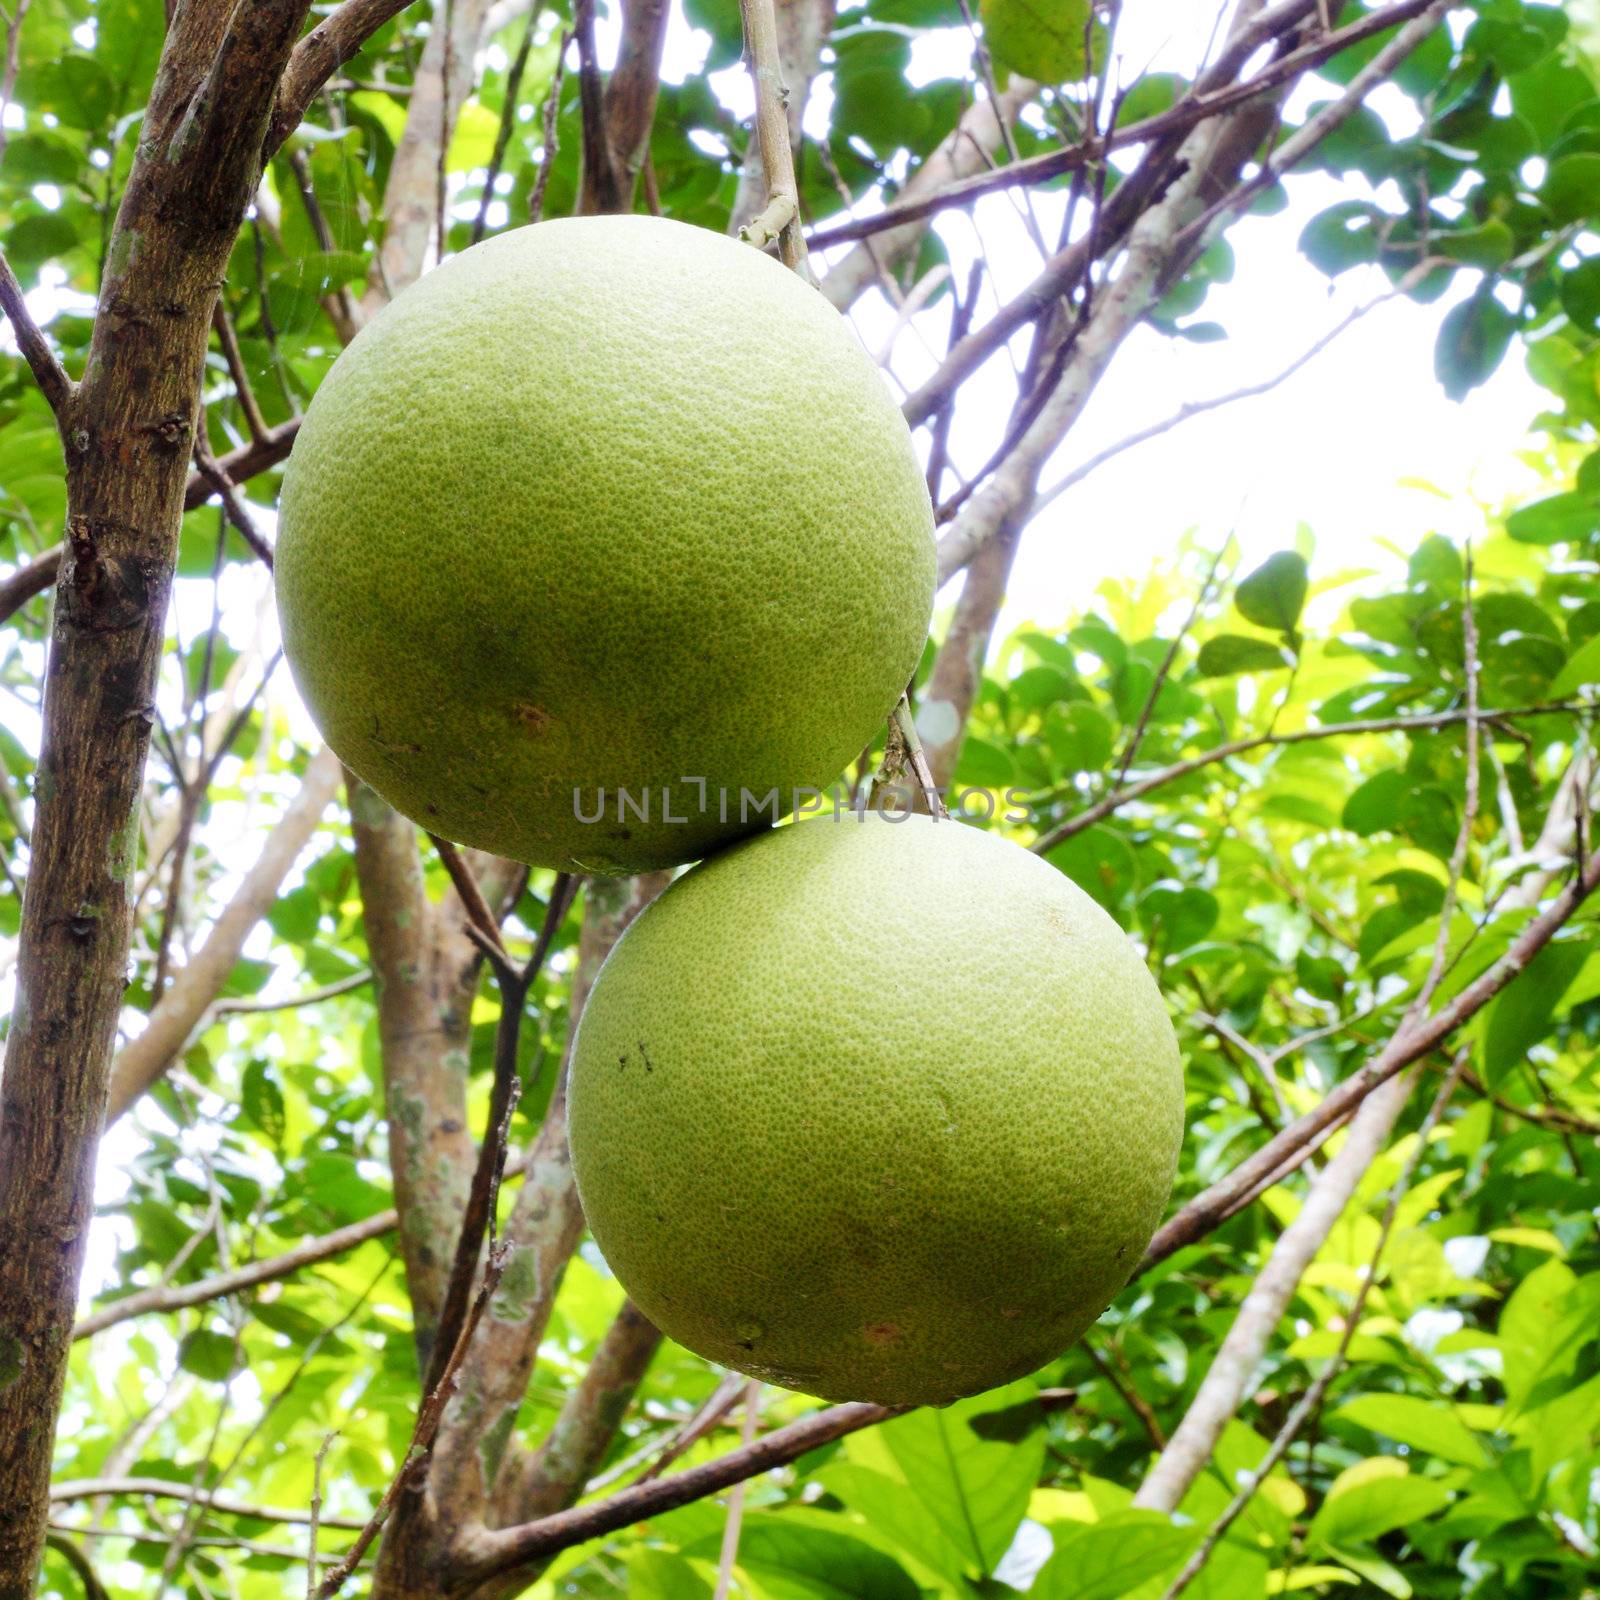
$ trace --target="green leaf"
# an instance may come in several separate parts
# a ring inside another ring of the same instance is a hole
[[[1522,508],[1507,518],[1506,531],[1511,538],[1519,542],[1540,545],[1581,541],[1600,529],[1600,496],[1591,492],[1570,492],[1549,497]]]
[[[1218,677],[1262,670],[1279,670],[1292,664],[1283,647],[1269,641],[1236,634],[1221,634],[1205,641],[1198,654],[1197,671],[1201,677]]]
[[[1450,1492],[1442,1484],[1412,1475],[1404,1462],[1382,1457],[1369,1459],[1339,1476],[1313,1520],[1308,1534],[1312,1541],[1327,1546],[1370,1541],[1393,1529],[1431,1517],[1449,1502]]]
[[[1551,699],[1564,699],[1572,695],[1582,686],[1600,683],[1600,634],[1596,634],[1574,653],[1550,686],[1549,693]]]
[[[708,1600],[713,1588],[681,1554],[648,1547],[639,1547],[630,1551],[627,1558],[627,1593],[631,1600]]]
[[[927,1408],[890,1422],[881,1429],[882,1438],[912,1490],[939,1522],[966,1562],[983,1575],[991,1574],[1019,1527],[1045,1459],[1045,1437],[1034,1385],[1024,1382],[936,1410]],[[1020,1406],[1030,1407],[1034,1425],[1018,1440],[983,1437],[976,1427],[988,1415]]]
[[[1600,153],[1581,152],[1562,156],[1551,163],[1538,195],[1557,225],[1562,225],[1593,216],[1600,210]]]
[[[1140,918],[1153,940],[1160,939],[1168,952],[1181,951],[1205,938],[1217,923],[1220,912],[1218,899],[1206,890],[1165,881],[1151,886],[1140,898]]]
[[[1305,559],[1295,551],[1284,551],[1275,554],[1238,584],[1235,594],[1235,603],[1240,614],[1255,625],[1289,635],[1295,633],[1308,592],[1308,573]]]
[[[1548,1033],[1560,1000],[1587,960],[1591,949],[1586,942],[1564,941],[1546,945],[1494,1000],[1489,1011],[1485,1032],[1484,1079],[1491,1088],[1498,1088],[1531,1047]]]
[[[6,176],[31,183],[52,183],[62,187],[77,180],[84,163],[82,154],[64,139],[45,131],[12,134],[4,154]]]
[[[1515,254],[1516,237],[1508,226],[1496,218],[1474,228],[1460,228],[1441,235],[1435,243],[1434,253],[1451,261],[1485,270],[1492,270],[1501,266]]]
[[[1498,1330],[1506,1395],[1513,1406],[1524,1406],[1541,1380],[1561,1374],[1568,1367],[1577,1347],[1593,1336],[1592,1323],[1579,1323],[1575,1331],[1568,1304],[1580,1280],[1562,1260],[1552,1258],[1527,1275],[1514,1291],[1501,1312]]]
[[[833,1532],[809,1523],[794,1523],[781,1512],[746,1512],[738,1550],[738,1565],[754,1577],[771,1600],[919,1600],[920,1590],[896,1559],[843,1530]],[[688,1553],[716,1559],[721,1540],[720,1531],[715,1538],[690,1548]]]
[[[1040,1571],[1029,1593],[1033,1600],[1118,1600],[1156,1577],[1175,1569],[1197,1545],[1203,1531],[1200,1527],[1174,1525],[1168,1517],[1156,1511],[1129,1509],[1114,1512],[1095,1523],[1055,1525],[1055,1553]]]
[[[1086,68],[1085,49],[1086,28],[1090,13],[1090,0],[982,0],[980,11],[985,41],[993,59],[1014,71],[1049,85],[1082,79]]]
[[[226,1382],[232,1374],[238,1352],[235,1340],[230,1336],[212,1330],[200,1329],[187,1335],[180,1344],[178,1363],[181,1368],[208,1382]]]
[[[957,1543],[957,1530],[946,1526],[907,1484],[853,1461],[842,1460],[829,1463],[818,1475],[826,1488],[907,1554],[915,1565],[961,1589],[965,1584],[967,1565],[964,1547]]]
[[[1138,883],[1138,863],[1134,852],[1122,835],[1104,825],[1096,825],[1074,835],[1049,851],[1045,859],[1064,873],[1114,915]]]
[[[1479,1437],[1462,1421],[1448,1402],[1405,1395],[1376,1393],[1358,1396],[1340,1407],[1336,1415],[1384,1437],[1454,1463],[1475,1467],[1484,1465],[1491,1459]]]
[[[1458,401],[1487,380],[1499,366],[1517,326],[1517,319],[1486,288],[1450,310],[1442,322],[1435,348],[1435,373],[1447,396]]]
[[[1052,760],[1065,773],[1100,771],[1110,758],[1113,748],[1113,731],[1111,722],[1098,707],[1087,701],[1076,701],[1053,709],[1045,722],[1043,733]]]
[[[1400,796],[1411,786],[1412,780],[1400,769],[1389,769],[1375,774],[1364,781],[1346,800],[1340,823],[1345,829],[1365,837],[1394,828]]]
[[[256,1058],[248,1064],[243,1075],[241,1090],[241,1111],[245,1120],[277,1144],[281,1144],[287,1125],[284,1097],[273,1075],[273,1068],[265,1061]]]
[[[1559,273],[1559,293],[1562,307],[1573,321],[1592,330],[1600,323],[1600,257],[1592,257]]]
[[[44,262],[68,252],[77,246],[78,234],[70,218],[60,211],[37,213],[24,217],[13,226],[6,235],[6,251],[16,271],[29,276]]]

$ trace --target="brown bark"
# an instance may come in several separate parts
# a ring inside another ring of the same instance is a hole
[[[406,125],[391,164],[383,206],[385,232],[357,321],[368,319],[420,275],[438,224],[442,156],[459,112],[472,87],[474,62],[490,0],[455,0],[448,12],[439,8],[413,82]]]
[[[235,231],[255,186],[273,93],[307,10],[307,0],[272,0],[235,10],[217,0],[194,0],[175,12],[143,123],[140,146],[115,225],[84,380],[59,415],[67,453],[68,508],[64,556],[47,675],[32,862],[23,911],[16,997],[0,1107],[0,1436],[0,1598],[23,1600],[33,1591],[45,1531],[52,1446],[92,1198],[93,1169],[131,933],[131,899],[140,792],[202,370],[215,300]]]
[[[616,62],[596,108],[598,115],[586,116],[578,213],[585,215],[632,210],[638,179],[648,148],[658,92],[660,61],[669,9],[668,0],[623,0],[623,29]],[[583,86],[586,99],[592,99],[592,88]]]
[[[987,543],[970,565],[946,638],[940,648],[917,711],[917,728],[936,788],[946,792],[955,774],[965,730],[981,681],[985,657],[1001,607],[1018,543],[1018,529],[1008,526]]]
[[[458,1520],[470,1511],[484,1513],[507,1455],[512,1432],[565,1269],[582,1233],[583,1219],[572,1175],[566,1128],[566,1083],[573,1031],[602,961],[626,927],[671,877],[666,872],[625,880],[591,880],[587,890],[578,966],[573,982],[568,1043],[554,1094],[542,1125],[527,1154],[523,1186],[503,1234],[511,1250],[500,1289],[460,1375],[460,1389],[438,1440],[427,1496],[436,1514]]]
[[[391,1169],[420,1370],[427,1370],[475,1154],[474,1138],[466,1117],[471,1004],[480,968],[476,950],[426,897],[415,826],[389,808],[372,790],[350,779],[352,829],[365,932],[376,982],[382,1069]]]
[[[624,1303],[580,1383],[570,1396],[536,1453],[504,1475],[497,1497],[504,1522],[532,1520],[573,1505],[600,1464],[661,1341],[662,1335],[630,1301]]]

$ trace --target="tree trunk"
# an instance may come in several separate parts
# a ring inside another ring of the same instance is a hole
[[[307,0],[269,0],[237,11],[215,0],[194,0],[175,14],[112,238],[85,378],[58,414],[67,458],[68,515],[47,672],[33,849],[21,924],[17,993],[0,1100],[0,1477],[0,1600],[24,1600],[33,1592],[45,1534],[49,1472],[93,1192],[95,1157],[130,944],[139,801],[206,345],[231,243],[256,182],[271,97],[307,10]]]

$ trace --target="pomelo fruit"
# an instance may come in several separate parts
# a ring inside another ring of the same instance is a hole
[[[630,1297],[666,1333],[702,1356],[772,1382],[832,1399],[939,1404],[1016,1378],[1059,1354],[1091,1324],[1132,1273],[1168,1199],[1182,1134],[1184,1094],[1176,1041],[1157,987],[1122,930],[1065,876],[1015,844],[956,822],[846,815],[803,821],[738,844],[682,876],[624,935],[600,972],[577,1031],[569,1101],[570,1146],[580,1197],[595,1240]]]
[[[509,232],[461,253],[395,299],[333,364],[309,408],[285,474],[275,575],[286,651],[300,690],[333,750],[396,808],[443,836],[530,863],[588,871],[636,871],[694,859],[792,809],[795,790],[826,785],[874,737],[912,673],[925,640],[935,581],[931,507],[908,431],[872,362],[822,295],[752,247],[674,221],[626,215],[553,221]]]

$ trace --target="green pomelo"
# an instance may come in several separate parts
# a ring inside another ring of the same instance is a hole
[[[687,861],[792,809],[795,790],[826,785],[873,738],[911,675],[925,640],[935,579],[930,502],[907,429],[873,364],[823,297],[756,249],[673,221],[631,216],[561,220],[513,231],[460,254],[396,298],[335,362],[309,408],[285,476],[276,575],[286,653],[303,696],[334,751],[393,805],[436,833],[519,860],[577,871],[634,871]]]
[[[603,966],[579,1025],[570,1083],[570,1147],[585,1215],[602,1253],[643,1313],[701,1356],[775,1383],[829,1398],[939,1404],[1013,1379],[1055,1357],[1091,1324],[1132,1273],[1168,1199],[1183,1132],[1184,1091],[1176,1040],[1155,982],[1118,926],[1066,877],[1013,843],[957,823],[873,815],[807,820],[739,844],[686,874],[640,916]]]

